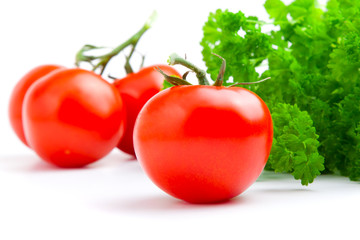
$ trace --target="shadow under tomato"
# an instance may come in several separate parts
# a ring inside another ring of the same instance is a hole
[[[41,160],[40,158],[35,155],[30,154],[28,155],[20,155],[2,156],[1,159],[1,169],[4,170],[11,172],[25,172],[50,171],[54,171],[58,170],[58,168]]]
[[[72,171],[80,171],[85,170],[91,168],[88,166],[72,168],[65,168],[59,167],[50,163],[46,162],[43,160],[39,158],[36,158],[37,161],[32,163],[33,164],[25,166],[21,169],[17,169],[28,173],[33,173],[52,172]]]
[[[18,155],[0,156],[0,168],[7,171],[20,172],[32,173],[36,173],[54,171],[78,171],[108,167],[117,167],[121,164],[134,162],[135,163],[138,161],[132,156],[115,149],[114,151],[110,153],[106,156],[88,165],[82,167],[68,168],[62,168],[47,162],[43,160],[35,154],[22,155]]]
[[[42,172],[57,171],[61,171],[62,169],[60,168],[45,162],[40,159],[39,160],[39,161],[28,167],[26,170],[30,172]]]
[[[151,213],[158,212],[156,213],[162,212],[175,211],[179,210],[184,211],[189,210],[193,211],[195,209],[209,209],[229,207],[236,205],[243,204],[246,202],[245,197],[241,196],[222,202],[215,203],[197,204],[190,203],[165,195],[159,195],[157,196],[149,196],[136,199],[121,199],[108,201],[98,202],[97,206],[107,211],[116,212],[121,212],[125,211],[130,212],[139,212],[143,213],[146,212]]]

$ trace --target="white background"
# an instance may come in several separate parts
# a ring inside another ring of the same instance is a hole
[[[34,66],[50,63],[73,67],[75,54],[85,43],[113,47],[119,45],[140,28],[153,10],[157,10],[158,18],[151,29],[141,39],[137,49],[146,55],[145,65],[164,63],[172,52],[182,55],[203,68],[200,44],[202,33],[202,26],[210,12],[220,8],[235,11],[242,10],[247,15],[258,15],[263,21],[268,19],[261,0],[247,1],[209,0],[200,2],[184,0],[180,1],[125,1],[105,0],[69,1],[13,0],[0,2],[0,85],[0,239],[158,239],[313,239],[317,238],[344,239],[357,236],[360,197],[359,184],[338,176],[321,176],[310,186],[304,187],[290,176],[266,172],[243,194],[227,203],[208,205],[191,205],[167,196],[149,181],[136,161],[130,160],[128,156],[116,150],[100,161],[84,169],[70,170],[58,169],[44,163],[18,140],[9,125],[7,110],[10,93],[19,78]],[[112,75],[124,76],[121,57],[110,65]]]

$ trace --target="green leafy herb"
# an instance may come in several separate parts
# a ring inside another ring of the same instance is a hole
[[[304,185],[308,185],[308,183],[312,183],[316,176],[320,175],[320,171],[324,170],[324,158],[320,156],[317,149],[319,145],[318,136],[315,132],[311,118],[306,111],[302,111],[295,105],[280,103],[275,106],[272,110],[273,114],[272,115],[273,121],[276,123],[274,127],[274,141],[271,155],[269,159],[270,168],[278,172],[291,172],[296,179],[301,179],[301,183]]]
[[[218,10],[210,15],[203,28],[204,35],[201,44],[203,48],[202,54],[210,75],[215,80],[220,63],[211,53],[219,54],[227,60],[227,68],[224,79],[224,85],[230,85],[239,82],[251,82],[270,76],[271,80],[247,87],[263,98],[272,113],[274,124],[274,142],[271,154],[266,168],[279,172],[289,172],[306,185],[322,172],[326,173],[339,172],[353,180],[360,180],[360,1],[329,0],[325,9],[321,9],[315,0],[296,0],[287,5],[280,0],[267,0],[264,6],[273,23],[266,23],[253,16],[246,17],[242,12],[233,13],[227,10]],[[262,29],[265,24],[272,24],[274,30],[265,33]],[[265,70],[260,74],[259,70],[262,66]]]
[[[203,54],[206,65],[212,79],[216,79],[221,61],[219,58],[211,54],[212,52],[216,53],[226,59],[227,65],[224,78],[225,80],[224,85],[231,85],[232,82],[228,80],[231,75],[235,82],[254,81],[258,79],[259,75],[255,70],[267,56],[271,49],[270,41],[270,36],[262,33],[260,26],[262,23],[255,17],[246,17],[242,12],[234,13],[227,11],[216,10],[216,13],[210,13],[209,20],[205,24],[204,29],[204,37],[201,43],[203,47]],[[246,34],[242,38],[241,34]]]

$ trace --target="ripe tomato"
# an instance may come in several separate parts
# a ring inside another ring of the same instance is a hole
[[[22,110],[23,102],[25,94],[30,86],[36,81],[42,77],[54,71],[59,69],[63,69],[64,67],[56,65],[41,65],[29,71],[26,75],[22,77],[13,90],[10,98],[9,107],[9,115],[10,123],[14,131],[18,137],[24,144],[28,146],[27,142],[24,135],[22,119]]]
[[[127,114],[126,121],[126,126],[124,136],[119,143],[118,146],[119,149],[127,153],[135,156],[134,148],[133,143],[133,130],[135,122],[139,112],[143,106],[149,99],[160,91],[163,85],[164,78],[154,67],[158,67],[168,75],[175,75],[180,76],[180,74],[173,68],[167,65],[161,65],[157,66],[150,66],[142,69],[138,72],[129,74],[124,78],[118,80],[113,83],[118,90],[123,100],[126,110]]]
[[[199,85],[197,86],[176,86],[162,91],[147,102],[141,111],[136,122],[134,132],[134,142],[136,154],[143,169],[154,183],[163,190],[174,197],[193,203],[204,203],[225,201],[239,195],[255,181],[262,171],[267,161],[271,149],[273,132],[271,115],[266,105],[257,95],[243,88],[235,87],[230,88]]]
[[[80,167],[93,162],[101,158],[110,152],[117,144],[123,134],[125,115],[123,104],[120,96],[114,86],[107,82],[98,75],[92,72],[81,69],[64,69],[49,74],[33,84],[29,89],[25,96],[23,110],[23,120],[25,136],[31,148],[43,159],[48,162],[61,167]]]

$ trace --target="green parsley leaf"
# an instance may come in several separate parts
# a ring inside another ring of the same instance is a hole
[[[303,185],[307,185],[313,181],[320,173],[324,168],[324,158],[319,154],[317,149],[319,145],[318,136],[315,132],[315,129],[312,125],[312,121],[309,115],[305,111],[301,111],[296,105],[284,104],[280,103],[275,105],[271,109],[274,126],[274,141],[273,146],[269,160],[267,169],[272,169],[276,172],[287,172],[292,173],[295,179],[300,179]]]
[[[224,80],[224,85],[230,85],[234,83],[247,82],[259,80],[259,75],[255,68],[261,64],[271,49],[270,40],[269,36],[261,32],[261,26],[262,22],[255,17],[247,17],[241,12],[234,13],[227,11],[218,10],[214,13],[210,13],[208,20],[203,27],[204,37],[201,42],[203,58],[207,67],[207,71],[211,76],[212,79],[216,79],[219,69],[219,65],[222,61],[211,53],[215,53],[226,59],[227,65]],[[232,80],[228,80],[231,75]]]

